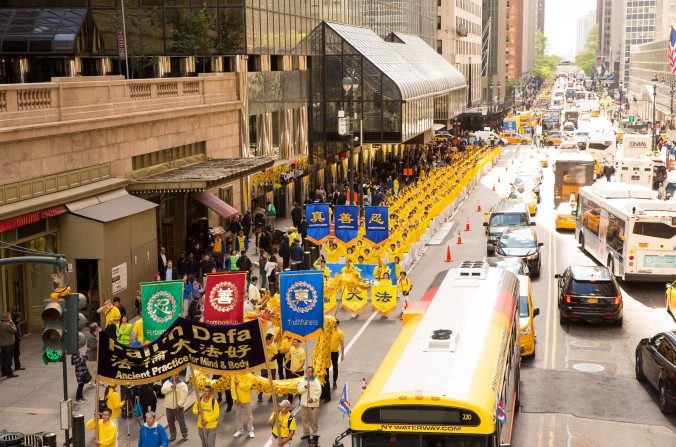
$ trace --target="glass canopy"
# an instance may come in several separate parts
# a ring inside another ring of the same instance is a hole
[[[0,27],[1,53],[6,54],[10,53],[29,54],[75,54],[83,25],[87,14],[87,8],[60,8],[48,9],[26,8],[24,9],[0,9]]]

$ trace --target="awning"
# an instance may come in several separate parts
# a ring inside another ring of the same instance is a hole
[[[133,181],[127,186],[127,190],[134,193],[154,193],[193,192],[202,191],[224,185],[232,181],[266,169],[273,165],[274,159],[267,157],[258,157],[254,158],[213,159],[156,174]]]
[[[0,233],[6,231],[26,225],[37,222],[37,221],[51,217],[55,217],[66,212],[67,210],[65,206],[61,205],[58,206],[39,211],[32,212],[8,219],[0,221]]]
[[[236,215],[240,214],[238,210],[234,208],[216,196],[206,191],[199,191],[190,194],[192,197],[209,208],[223,218],[228,219]]]
[[[143,212],[158,206],[157,204],[142,199],[129,194],[124,189],[120,189],[107,193],[65,204],[71,213],[82,217],[101,222],[109,222]]]

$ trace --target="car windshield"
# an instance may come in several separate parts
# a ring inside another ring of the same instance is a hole
[[[523,267],[523,266],[519,260],[521,258],[511,258],[513,259],[499,261],[495,265],[495,267],[508,271],[516,275],[527,275],[527,273]]]
[[[612,281],[600,281],[578,280],[573,280],[570,287],[570,293],[577,295],[604,296],[617,296],[617,291]]]
[[[535,240],[530,233],[526,232],[520,232],[504,235],[500,238],[499,245],[500,248],[535,248],[536,244]]]
[[[495,227],[527,225],[526,217],[526,213],[496,213],[491,215],[489,225]]]
[[[528,297],[524,295],[520,296],[520,317],[528,317],[529,315],[528,302]]]

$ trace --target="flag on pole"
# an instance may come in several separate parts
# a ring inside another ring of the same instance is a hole
[[[144,334],[144,339],[151,342],[156,340],[165,330],[169,328],[182,313],[183,295],[183,281],[179,280],[172,281],[162,281],[144,282],[140,284],[142,299],[142,306],[141,310]]]
[[[305,341],[318,335],[323,330],[324,318],[324,277],[322,271],[314,270],[305,270],[301,271],[285,271],[280,273],[280,306],[281,328],[283,335],[288,334]]]
[[[222,273],[224,272],[207,274],[203,305],[204,306],[203,321],[207,323],[219,325],[243,323],[244,304],[246,288],[246,272],[236,272]]]
[[[676,74],[676,31],[672,25],[671,29],[669,42],[668,57],[672,75],[673,74]]]
[[[339,411],[345,416],[349,416],[351,413],[351,404],[348,398],[348,386],[346,381],[342,390],[341,396],[338,407]]]

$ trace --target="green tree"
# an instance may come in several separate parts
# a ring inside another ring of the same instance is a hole
[[[538,31],[536,35],[535,48],[535,59],[533,68],[531,74],[544,80],[554,79],[557,67],[559,62],[559,58],[555,56],[546,54],[547,38],[543,33]]]
[[[574,61],[575,65],[579,67],[588,76],[593,76],[594,68],[595,69],[598,50],[598,35],[599,31],[597,25],[594,25],[591,29],[587,38],[584,50],[576,55]]]
[[[154,64],[158,57],[159,49],[152,47],[153,42],[159,42],[153,36],[162,34],[158,24],[162,11],[156,7],[138,7],[138,2],[134,0],[123,0],[125,8],[124,24],[126,25],[126,48],[129,67],[129,77],[133,78],[135,73],[140,75]],[[121,9],[117,9],[116,13],[107,17],[103,26],[107,32],[112,32],[115,36],[118,31],[124,30]]]
[[[206,72],[206,63],[209,57],[216,52],[217,46],[216,17],[215,13],[203,6],[203,7],[197,10],[190,10],[186,12],[172,39],[173,47],[177,50],[184,53],[195,56],[201,61],[202,67],[202,71]]]

